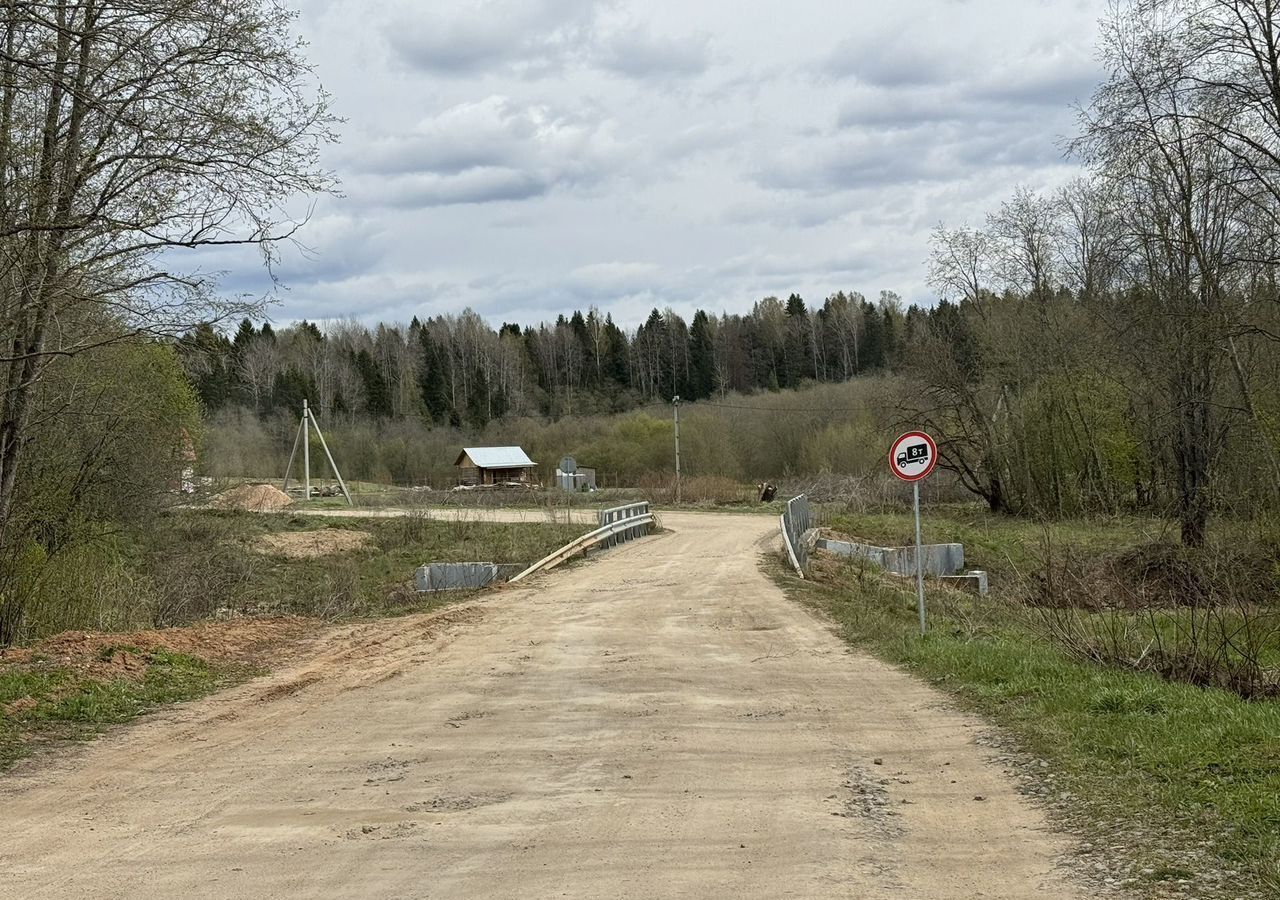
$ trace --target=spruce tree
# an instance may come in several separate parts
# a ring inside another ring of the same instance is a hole
[[[689,334],[689,356],[690,362],[689,385],[689,400],[707,399],[715,392],[715,363],[711,324],[707,313],[699,309],[694,315]]]

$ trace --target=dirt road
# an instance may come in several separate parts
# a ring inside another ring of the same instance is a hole
[[[666,514],[667,533],[626,546],[585,565],[438,614],[353,626],[324,641],[302,665],[154,718],[57,761],[28,767],[1,781],[0,896],[19,898],[207,897],[474,898],[506,897],[869,898],[1075,898],[1054,865],[1063,848],[974,739],[980,723],[946,709],[939,694],[886,666],[853,652],[758,572],[757,557],[773,538],[771,518]]]

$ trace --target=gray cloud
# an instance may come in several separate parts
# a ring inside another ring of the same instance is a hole
[[[488,74],[506,66],[525,73],[556,69],[567,60],[580,55],[599,7],[590,0],[491,0],[448,12],[439,6],[414,6],[384,27],[388,41],[403,62],[418,70],[437,75],[457,77]]]
[[[840,42],[821,60],[819,71],[834,78],[852,78],[869,85],[887,87],[932,85],[947,82],[954,72],[954,56],[938,53],[921,32],[915,29],[899,28],[886,33],[864,30]]]
[[[395,206],[433,206],[529,199],[543,194],[557,186],[590,183],[610,168],[610,162],[623,151],[611,132],[611,122],[602,118],[556,112],[544,106],[524,106],[502,96],[491,96],[479,101],[461,104],[444,111],[407,132],[374,138],[349,163],[358,173],[359,194],[369,201]]]
[[[758,183],[765,188],[823,193],[835,190],[850,190],[880,185],[893,185],[951,177],[959,174],[950,162],[947,146],[938,141],[936,131],[921,128],[892,131],[862,131],[815,137],[803,145],[790,148],[765,164],[754,174]]]
[[[630,79],[700,75],[710,64],[710,43],[707,34],[670,35],[656,33],[648,26],[632,22],[610,23],[605,16],[616,4],[576,0],[491,0],[471,9],[442,14],[433,10],[425,15],[419,10],[398,18],[386,27],[387,41],[401,60],[412,68],[435,75],[457,78],[488,75],[505,71],[523,76],[546,77],[568,66],[595,67]]]
[[[501,167],[475,167],[454,174],[416,173],[382,183],[379,187],[384,204],[397,207],[431,207],[462,204],[525,200],[545,194],[554,185],[551,180],[536,173]]]
[[[710,64],[709,39],[704,35],[693,35],[681,37],[659,36],[652,34],[648,29],[636,27],[615,32],[601,40],[593,56],[593,61],[603,68],[618,74],[637,79],[667,75],[690,76],[702,74]]]

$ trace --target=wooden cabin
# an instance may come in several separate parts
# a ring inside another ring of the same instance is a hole
[[[465,485],[480,486],[514,482],[526,484],[533,482],[533,469],[537,466],[519,446],[503,447],[480,447],[463,449],[455,464],[459,471],[459,483]]]

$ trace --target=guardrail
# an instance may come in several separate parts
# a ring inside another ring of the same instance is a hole
[[[578,538],[555,551],[510,579],[510,583],[518,582],[530,575],[553,568],[579,553],[610,538],[632,532],[640,528],[646,529],[657,521],[651,512],[646,512],[609,523]]]
[[[646,501],[600,510],[598,516],[598,523],[600,527],[626,520],[636,518],[650,514],[650,504]],[[635,526],[615,535],[610,536],[604,543],[604,547],[610,547],[643,536],[648,533],[648,524],[636,524]]]
[[[780,517],[780,528],[789,559],[799,576],[804,579],[808,566],[809,558],[809,550],[804,537],[805,533],[814,526],[814,517],[806,496],[802,494],[788,501],[784,512]]]

